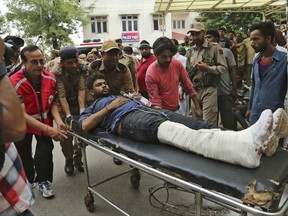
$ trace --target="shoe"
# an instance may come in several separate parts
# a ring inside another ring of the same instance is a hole
[[[39,190],[40,191],[41,191],[44,198],[50,198],[54,197],[55,193],[51,186],[51,183],[48,181],[44,181],[38,184]]]
[[[31,189],[31,190],[35,188],[36,184],[37,183],[29,183],[29,185]]]
[[[73,160],[74,159],[68,159],[70,160],[66,160],[66,161],[64,169],[66,174],[70,176],[71,175],[72,175],[74,171]]]
[[[83,163],[81,162],[76,162],[78,163],[74,162],[74,167],[80,172],[84,172],[84,170]]]
[[[114,164],[118,165],[122,165],[124,163],[122,161],[116,158],[113,158],[113,160]]]
[[[286,113],[284,109],[280,108],[278,108],[273,114],[273,123],[272,132],[268,139],[264,144],[264,146],[265,148],[263,153],[268,156],[272,156],[276,151],[278,147],[279,141],[279,140],[288,134],[288,118]]]

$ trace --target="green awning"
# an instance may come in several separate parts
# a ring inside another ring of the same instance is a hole
[[[273,13],[278,12],[286,12],[286,0],[155,0],[155,4],[154,11],[165,14],[171,12],[261,12],[266,16]]]

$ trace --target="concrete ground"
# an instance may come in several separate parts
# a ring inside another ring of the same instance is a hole
[[[37,185],[34,189],[36,200],[31,210],[36,216],[90,216],[94,215],[101,216],[121,216],[123,214],[113,208],[98,197],[94,195],[95,212],[89,212],[84,204],[84,197],[87,193],[85,175],[75,170],[73,176],[69,177],[64,173],[64,157],[61,151],[60,144],[56,142],[54,149],[54,176],[53,187],[56,192],[54,199],[44,199],[38,189]],[[154,189],[163,185],[163,181],[141,172],[140,190],[135,190],[130,183],[130,174],[126,174],[116,179],[97,187],[98,191],[106,196],[110,200],[119,206],[129,214],[134,216],[168,216],[181,215],[186,216],[194,215],[193,208],[194,195],[190,193],[169,189],[169,203],[174,205],[178,208],[169,207],[164,210],[154,207],[149,202],[149,189],[154,187]],[[118,166],[114,164],[111,157],[100,152],[89,146],[86,149],[88,160],[90,178],[94,183],[104,178],[117,173],[130,167],[126,164]],[[203,204],[210,207],[206,208],[203,215],[221,215],[234,216],[239,214],[237,214],[217,205],[206,202]],[[167,193],[165,189],[160,189],[154,195],[164,203],[167,197]],[[153,205],[159,206],[155,200],[151,198]]]

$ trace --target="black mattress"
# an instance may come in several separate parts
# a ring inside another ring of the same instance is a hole
[[[110,147],[115,151],[124,154],[133,159],[141,161],[148,164],[153,167],[159,169],[163,168],[173,172],[180,176],[187,181],[201,185],[204,188],[213,190],[241,199],[248,193],[247,185],[254,180],[257,180],[256,191],[271,191],[281,195],[283,191],[288,178],[288,151],[279,148],[275,154],[271,157],[262,156],[260,166],[254,169],[250,169],[239,166],[226,163],[207,158],[190,152],[186,152],[178,148],[158,143],[144,143],[102,131],[99,131],[95,136],[80,130],[77,122],[74,122],[72,128],[73,131],[86,138],[101,142]],[[278,205],[280,197],[274,200],[273,206]]]

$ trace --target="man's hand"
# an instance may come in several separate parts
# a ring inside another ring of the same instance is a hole
[[[67,131],[67,127],[65,123],[64,125],[64,122],[61,122],[57,124],[57,128],[61,130],[62,131]]]
[[[181,87],[178,91],[179,95],[179,99],[181,102],[184,98],[183,97],[184,93]]]
[[[162,109],[162,107],[155,105],[157,106],[153,106],[154,109]]]
[[[106,108],[110,111],[114,110],[126,103],[131,101],[131,100],[127,98],[123,98],[121,97],[119,98],[118,98],[111,102]]]
[[[65,122],[66,126],[67,124],[70,125],[73,119],[73,116],[71,115],[67,115],[65,118]]]
[[[196,66],[199,70],[203,72],[208,71],[209,67],[208,65],[202,62],[198,62],[196,65]]]
[[[48,126],[45,132],[55,141],[63,141],[64,139],[68,139],[67,132],[63,130],[58,129],[53,127]]]
[[[248,121],[250,117],[251,110],[247,110],[245,116],[245,117]]]

